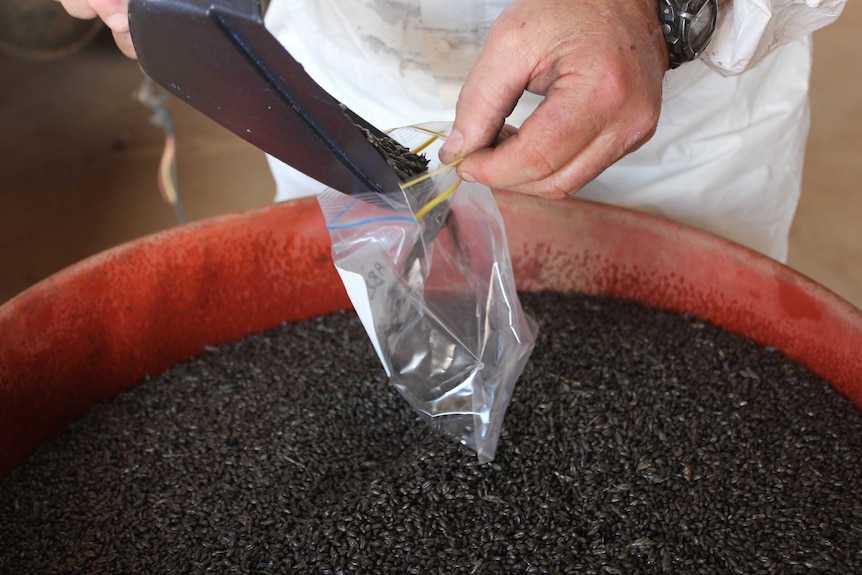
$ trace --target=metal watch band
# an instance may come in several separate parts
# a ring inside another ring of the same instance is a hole
[[[658,0],[658,14],[668,51],[669,69],[674,69],[686,62],[696,59],[705,49],[715,32],[718,16],[718,7],[717,0]]]

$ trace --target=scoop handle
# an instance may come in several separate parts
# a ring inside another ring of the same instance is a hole
[[[315,82],[264,26],[260,0],[131,0],[129,7],[130,32],[142,68],[158,84],[191,106],[257,147],[326,185],[344,193],[354,195],[370,191],[379,194],[401,193],[398,177],[354,122],[358,120],[379,131],[356,115],[348,116],[343,105]]]

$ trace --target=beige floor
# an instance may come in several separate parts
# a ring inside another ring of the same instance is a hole
[[[132,97],[142,77],[135,63],[120,56],[106,35],[76,55],[56,61],[37,63],[0,56],[0,174],[0,303],[47,276],[100,250],[177,224],[172,209],[161,201],[154,178],[162,145],[161,131],[149,124],[149,113]],[[816,35],[812,97],[813,123],[807,158],[803,196],[792,232],[790,265],[862,308],[862,199],[857,184],[862,177],[862,52],[857,44],[862,28],[862,5],[851,1],[839,22]],[[274,189],[262,154],[175,99],[170,101],[179,137],[179,184],[187,215],[193,220],[268,204]]]

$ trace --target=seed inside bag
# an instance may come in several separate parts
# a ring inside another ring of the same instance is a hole
[[[523,294],[522,305],[541,324],[537,346],[514,392],[495,461],[481,466],[472,451],[432,432],[390,387],[364,331],[352,311],[314,319],[248,337],[181,364],[100,405],[44,445],[0,486],[0,573],[533,573],[862,573],[862,415],[823,381],[778,353],[695,320],[613,300],[563,294]]]
[[[369,143],[371,143],[402,182],[406,182],[424,172],[429,164],[429,160],[423,155],[415,153],[384,133],[372,127],[363,125],[356,120],[350,111],[341,105],[342,109],[355,125],[365,136]]]

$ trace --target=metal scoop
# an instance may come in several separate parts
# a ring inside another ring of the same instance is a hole
[[[349,195],[372,191],[394,205],[403,204],[399,177],[391,165],[415,165],[419,174],[428,163],[422,156],[395,158],[386,149],[399,149],[400,154],[411,153],[342,104],[319,86],[264,27],[259,0],[131,0],[129,7],[130,32],[141,65],[146,73],[165,89],[255,146],[328,186]]]

